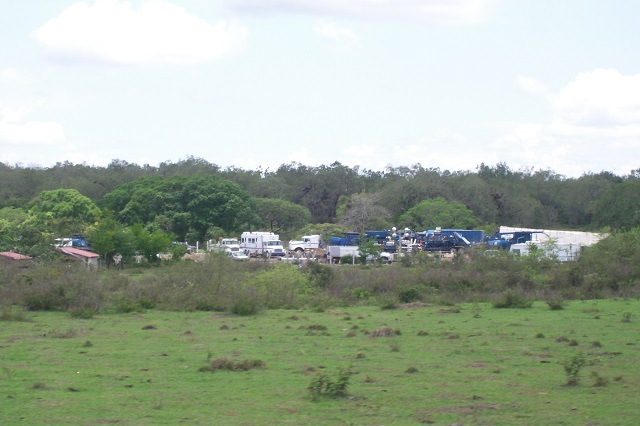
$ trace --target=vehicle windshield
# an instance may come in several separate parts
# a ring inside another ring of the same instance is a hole
[[[278,246],[282,245],[280,240],[273,240],[271,241],[267,241],[263,244],[266,246]]]

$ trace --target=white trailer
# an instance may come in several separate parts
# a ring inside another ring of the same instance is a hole
[[[280,256],[285,256],[285,251],[278,235],[271,232],[243,232],[240,241],[240,249],[250,256],[262,256],[267,257]]]
[[[347,256],[351,256],[352,259],[352,263],[355,263],[355,257],[359,256],[358,246],[327,246],[327,257],[330,263],[337,263],[342,257]]]
[[[569,261],[573,261],[577,260],[584,246],[583,244],[563,243],[556,244],[544,243],[540,244],[532,241],[514,244],[510,247],[510,252],[519,255],[527,256],[535,250],[547,257],[556,259],[562,262]]]
[[[319,235],[309,235],[307,236],[303,236],[301,240],[293,240],[289,241],[289,251],[295,251],[301,253],[309,250],[321,248],[322,242]]]

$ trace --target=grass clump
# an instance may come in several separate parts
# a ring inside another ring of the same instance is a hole
[[[350,377],[350,373],[348,369],[346,370],[340,370],[335,380],[331,379],[326,373],[320,373],[315,376],[307,388],[313,401],[317,401],[323,399],[333,399],[345,397],[348,395],[347,391]]]
[[[251,360],[247,359],[237,362],[225,357],[220,357],[209,361],[209,365],[200,367],[199,372],[213,372],[222,370],[223,371],[247,371],[258,368],[265,368],[265,363],[261,360]]]
[[[581,353],[573,356],[564,361],[563,366],[566,374],[567,380],[566,385],[570,386],[574,386],[578,384],[579,380],[579,375],[581,368],[585,365],[586,361],[585,356]]]
[[[372,333],[371,332],[371,337],[391,337],[402,334],[399,330],[395,330],[385,326],[383,326],[376,330]]]

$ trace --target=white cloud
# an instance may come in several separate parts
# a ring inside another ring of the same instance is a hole
[[[33,110],[43,105],[45,101],[38,101],[34,105],[29,107],[15,108],[4,107],[0,113],[0,143],[19,146],[48,145],[64,142],[65,138],[63,126],[58,123],[50,121],[41,121],[31,120],[28,118]]]
[[[388,20],[393,20],[431,22],[443,24],[465,24],[479,22],[487,17],[489,0],[227,0],[234,8],[251,13],[302,13],[316,15],[346,16],[362,18],[370,18]]]
[[[523,92],[536,95],[547,95],[549,92],[549,88],[545,84],[534,78],[521,75],[517,77],[516,82],[517,85]]]
[[[67,8],[58,16],[50,20],[33,33],[34,38],[45,46],[58,57],[119,63],[140,63],[189,64],[207,61],[239,51],[247,44],[248,30],[242,25],[220,21],[213,25],[195,16],[189,14],[182,8],[162,0],[151,0],[143,2],[139,9],[134,9],[130,1],[112,0],[96,0],[95,3],[77,2]]]
[[[9,67],[2,69],[0,72],[0,80],[5,81],[12,81],[18,78],[18,70],[14,68],[10,67]]]
[[[537,92],[545,96],[553,115],[547,122],[529,122],[514,123],[509,133],[496,141],[495,147],[522,165],[535,165],[542,168],[548,168],[574,177],[588,171],[598,172],[604,169],[623,176],[637,166],[640,156],[640,74],[623,75],[616,70],[598,70],[578,74],[575,79],[556,93]],[[616,164],[615,170],[608,169],[602,164]]]
[[[553,96],[552,104],[560,118],[564,121],[578,126],[601,127],[613,127],[640,124],[640,74],[626,76],[621,74],[616,70],[599,69],[591,72],[580,73],[576,79],[563,88],[557,95]]]
[[[316,33],[326,39],[348,46],[352,46],[359,42],[359,37],[349,28],[341,26],[333,22],[327,21],[320,21],[315,28]]]
[[[363,144],[349,146],[342,150],[342,152],[346,158],[353,159],[354,164],[365,163],[371,159],[379,156],[379,152],[374,146]]]

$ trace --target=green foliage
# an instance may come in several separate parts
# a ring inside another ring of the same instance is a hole
[[[636,261],[640,256],[640,226],[626,231],[618,231],[614,232],[594,245],[585,249],[578,261],[578,268],[576,272],[581,280],[587,279],[586,285],[590,287],[595,294],[600,294],[604,291],[616,290],[630,288],[637,284],[640,276],[640,263]]]
[[[333,278],[333,271],[331,267],[327,265],[318,262],[310,261],[311,262],[306,262],[303,268],[303,272],[304,272],[308,275],[310,283],[314,286],[318,288],[324,288],[328,287],[331,282]]]
[[[136,250],[141,252],[149,262],[156,262],[159,260],[157,254],[165,252],[171,248],[172,236],[160,230],[156,230],[150,233],[140,224],[136,224],[130,228],[130,232],[135,238],[135,242]]]
[[[373,263],[379,261],[380,255],[380,246],[373,241],[365,241],[360,244],[358,248],[359,258],[359,263],[364,264],[369,262]]]
[[[586,363],[586,359],[583,353],[579,353],[567,359],[563,363],[564,370],[566,374],[567,380],[566,384],[570,386],[578,385],[579,379],[579,373],[582,368]]]
[[[108,216],[99,221],[94,230],[89,233],[88,237],[92,244],[93,250],[110,263],[114,255],[119,254],[125,258],[129,259],[133,256],[136,250],[136,235],[129,229],[125,227],[117,221],[112,216]]]
[[[596,227],[609,227],[615,229],[630,229],[640,226],[640,179],[631,179],[613,187],[604,193],[597,199],[593,202],[593,222]]]
[[[412,229],[435,229],[435,227],[465,229],[471,229],[478,226],[480,222],[464,204],[454,201],[448,201],[442,197],[438,197],[433,199],[424,200],[408,209],[406,213],[400,216],[399,221]]]
[[[258,198],[254,200],[256,213],[262,220],[261,228],[271,232],[277,232],[281,230],[294,231],[306,225],[311,220],[311,215],[308,208],[285,200],[273,198]]]
[[[507,291],[498,299],[493,302],[494,308],[507,308],[522,309],[529,308],[533,305],[533,301],[526,297],[520,293],[515,291]]]
[[[319,373],[313,378],[307,389],[311,396],[312,400],[317,401],[321,399],[332,399],[346,397],[348,394],[348,390],[350,375],[349,369],[344,369],[340,370],[335,380],[331,378],[325,373]]]
[[[303,274],[297,266],[284,263],[275,263],[273,267],[259,272],[251,281],[252,285],[255,286],[258,296],[262,303],[266,308],[283,308],[287,309],[300,307],[303,303],[303,296],[310,290],[309,283],[307,279],[307,275]]]
[[[54,219],[75,219],[82,223],[94,223],[100,214],[100,210],[89,198],[84,196],[74,189],[56,189],[49,191],[43,191],[35,198],[31,204],[31,211],[35,213],[49,213]]]
[[[259,223],[254,211],[250,195],[235,184],[215,176],[194,175],[190,177],[175,177],[168,179],[158,178],[142,178],[119,187],[105,196],[101,205],[115,212],[116,218],[129,225],[152,223],[159,216],[157,224],[166,232],[174,232],[180,240],[185,240],[188,232],[193,231],[198,241],[204,241],[208,230],[214,225],[229,232],[238,230],[246,226]]]

